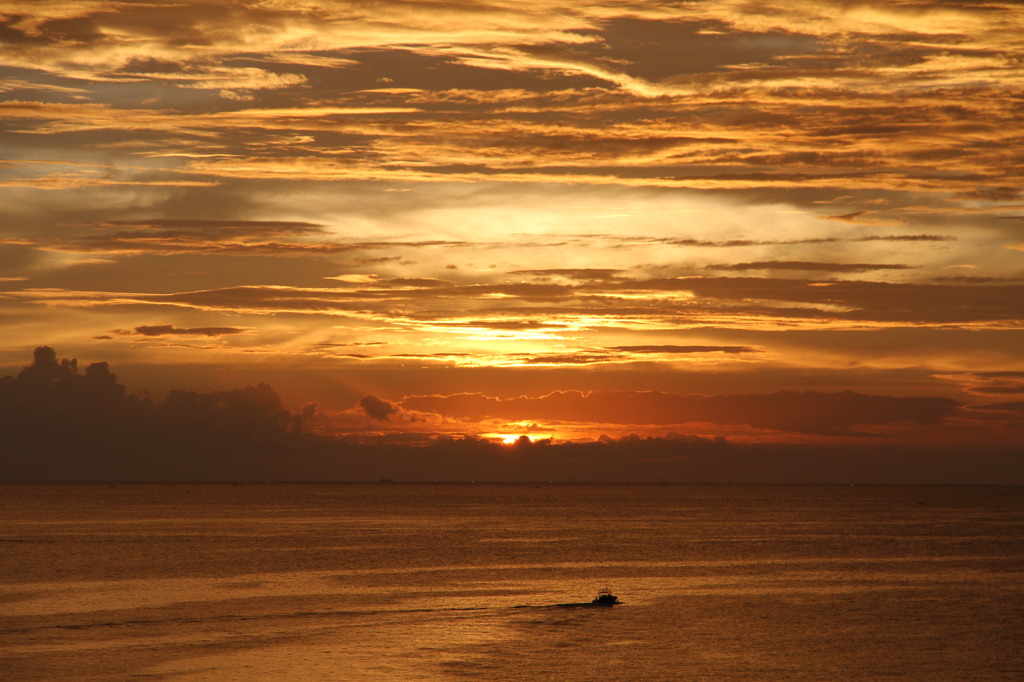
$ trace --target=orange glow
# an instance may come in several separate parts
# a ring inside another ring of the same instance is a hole
[[[1024,64],[1017,58],[1024,8],[1017,2],[789,2],[764,13],[755,3],[480,2],[433,3],[213,2],[175,2],[175,30],[165,32],[166,9],[149,3],[13,2],[0,15],[7,40],[0,61],[4,159],[0,157],[0,377],[17,374],[36,345],[118,368],[129,391],[210,390],[268,382],[293,411],[316,405],[306,422],[319,433],[390,443],[422,444],[460,438],[567,442],[657,437],[683,443],[688,437],[762,443],[917,442],[1017,442],[1024,384],[1024,270],[1020,226],[1024,211],[1016,151],[1024,131],[1018,99]]]

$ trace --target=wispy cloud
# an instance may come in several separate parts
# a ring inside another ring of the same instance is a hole
[[[499,322],[498,327],[532,329],[534,315],[551,316],[561,307],[563,320],[586,319],[587,325],[617,322],[623,315],[655,322],[699,323],[702,319],[737,324],[760,318],[766,325],[798,323],[827,327],[844,323],[931,325],[967,323],[1014,329],[1020,325],[1019,302],[1024,294],[1024,285],[930,285],[861,281],[819,281],[799,279],[733,277],[685,277],[571,285],[563,284],[505,283],[457,285],[432,281],[355,284],[345,287],[304,288],[280,286],[249,286],[158,294],[140,294],[44,290],[26,290],[12,295],[28,300],[44,301],[49,305],[113,305],[142,304],[245,313],[299,313],[333,315],[357,315],[417,325],[426,322],[463,327],[475,325],[458,319],[466,308],[516,316]]]
[[[802,261],[761,261],[759,262],[720,264],[707,266],[708,269],[723,270],[739,270],[743,271],[756,270],[816,271],[831,272],[867,272],[877,270],[908,270],[911,266],[896,264],[831,263]]]
[[[955,413],[958,405],[955,401],[931,398],[898,398],[858,394],[850,392],[828,394],[815,392],[695,397],[656,392],[595,392],[559,391],[544,396],[503,399],[477,394],[470,394],[406,397],[399,404],[406,409],[480,421],[489,418],[513,420],[552,420],[603,424],[648,424],[673,425],[691,422],[714,422],[737,423],[760,428],[817,433],[845,433],[854,428],[902,422],[937,423]]]
[[[1011,1],[743,0],[697,3],[512,1],[335,3],[318,0],[128,2],[11,0],[0,11],[4,48],[0,58],[0,310],[6,334],[0,360],[40,343],[109,345],[116,359],[165,368],[259,364],[290,380],[296,393],[344,405],[345,429],[390,432],[425,414],[439,433],[460,390],[513,416],[507,397],[532,394],[530,409],[573,402],[581,415],[607,394],[664,411],[669,403],[706,414],[715,433],[754,429],[857,435],[862,426],[827,413],[849,409],[873,433],[904,428],[883,415],[889,408],[922,437],[931,426],[1009,429],[1007,418],[918,400],[922,395],[980,405],[1016,392],[1022,357],[1021,182],[1020,37],[1024,8]],[[765,423],[739,420],[739,398],[721,401],[641,396],[661,380],[677,387],[697,380],[705,397],[722,381],[751,398]],[[805,422],[785,422],[775,406],[798,412],[814,400],[778,392],[828,377]],[[412,393],[438,394],[434,412],[401,401]],[[335,393],[298,377],[315,375]]]
[[[181,328],[169,325],[144,325],[136,327],[132,331],[116,330],[112,333],[123,335],[138,335],[148,337],[181,336],[196,336],[215,337],[245,333],[246,329],[233,327],[213,327]]]

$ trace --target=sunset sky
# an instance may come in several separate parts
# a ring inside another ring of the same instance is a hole
[[[266,381],[292,410],[316,403],[321,432],[421,442],[438,434],[567,439],[682,434],[749,442],[926,444],[1024,443],[1024,7],[1019,2],[918,0],[810,1],[489,0],[338,2],[307,0],[170,1],[0,0],[0,375],[16,374],[44,343],[84,364],[105,360],[130,391],[221,390]]]

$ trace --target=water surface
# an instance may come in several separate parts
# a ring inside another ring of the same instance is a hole
[[[6,679],[383,680],[1024,680],[1024,489],[1011,487],[365,484],[23,484],[0,486],[0,670]],[[612,608],[556,608],[556,604],[585,601],[607,585],[626,603]]]

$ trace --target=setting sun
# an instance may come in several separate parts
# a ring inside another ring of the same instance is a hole
[[[175,3],[15,3],[0,12],[5,31],[0,111],[5,159],[0,165],[0,376],[17,377],[41,346],[83,366],[105,362],[126,396],[150,395],[154,420],[169,413],[162,399],[180,390],[222,396],[266,383],[300,432],[367,446],[434,448],[439,466],[453,440],[551,440],[553,445],[633,437],[634,450],[667,440],[682,463],[689,439],[872,450],[965,447],[1018,449],[1022,443],[1024,253],[1020,228],[1024,205],[1014,154],[1023,130],[1015,94],[1024,74],[1018,53],[1024,10],[1019,3],[784,3],[767,9],[737,2],[631,3],[379,3],[188,0]]]
[[[1024,1],[996,0],[0,0],[0,543],[0,669],[5,680],[209,680],[327,682],[342,680],[972,680],[1022,679],[1024,648]]]

